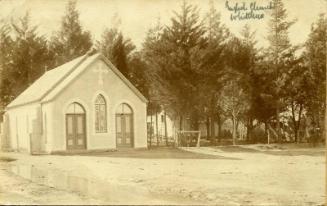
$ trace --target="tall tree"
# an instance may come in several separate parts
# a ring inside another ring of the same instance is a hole
[[[61,24],[61,28],[52,39],[50,46],[52,52],[53,52],[55,60],[55,65],[59,65],[66,62],[71,60],[77,57],[85,54],[92,46],[91,35],[89,31],[83,31],[79,18],[79,13],[76,8],[76,1],[69,1],[66,8],[65,14],[62,19]]]
[[[9,103],[12,99],[18,95],[36,80],[40,76],[44,73],[45,69],[50,62],[50,57],[49,53],[46,39],[42,36],[37,35],[36,31],[38,27],[30,25],[30,19],[28,11],[23,17],[19,19],[12,22],[13,34],[14,37],[11,45],[9,54],[11,55],[6,58],[2,65],[4,78],[1,87],[1,95],[4,99],[5,104]]]
[[[274,5],[268,25],[269,25],[269,33],[267,38],[270,44],[268,51],[268,61],[271,63],[269,68],[271,77],[273,77],[272,84],[270,87],[270,91],[266,91],[273,97],[276,109],[275,115],[276,119],[277,138],[279,142],[281,140],[280,123],[280,115],[282,108],[282,98],[283,86],[285,86],[285,77],[286,69],[284,62],[284,58],[292,47],[289,40],[288,33],[289,28],[296,22],[294,21],[287,21],[287,12],[285,8],[282,0],[273,0],[273,5]]]
[[[241,83],[245,93],[248,97],[249,102],[248,109],[245,116],[243,117],[243,121],[247,128],[246,140],[249,141],[250,139],[250,135],[254,126],[253,123],[255,119],[255,114],[256,106],[254,103],[255,99],[258,94],[257,89],[258,89],[257,80],[258,78],[256,74],[257,65],[259,49],[256,48],[257,42],[255,38],[256,32],[252,30],[248,23],[243,28],[241,32],[241,36],[240,40],[244,51],[241,58],[245,59],[242,64],[243,72],[242,72],[244,77]]]
[[[9,103],[13,98],[11,83],[12,80],[10,79],[9,72],[12,67],[11,61],[10,61],[12,57],[13,44],[13,40],[10,35],[11,29],[10,25],[6,22],[2,21],[0,21],[1,24],[0,29],[0,113],[8,102]]]
[[[327,19],[325,15],[321,14],[316,22],[312,25],[311,32],[307,41],[305,44],[305,51],[303,55],[306,65],[307,70],[306,71],[307,76],[306,83],[307,83],[306,88],[307,89],[306,98],[308,101],[307,106],[308,114],[311,118],[313,124],[315,128],[321,128],[316,132],[323,136],[322,133],[326,124],[323,119],[326,109],[326,40],[327,36],[326,32],[327,28]]]
[[[285,84],[286,85],[284,89],[286,90],[287,94],[285,97],[286,102],[291,111],[291,125],[293,129],[295,142],[300,142],[300,129],[302,117],[304,112],[306,103],[308,99],[307,92],[308,90],[306,80],[307,82],[307,78],[306,69],[303,63],[303,58],[298,58],[292,55],[288,62],[288,67],[290,68],[288,77]]]
[[[125,77],[130,78],[131,73],[130,75],[129,61],[130,61],[132,57],[132,53],[135,48],[134,44],[132,43],[130,39],[127,38],[125,39],[121,31],[120,32],[117,28],[113,28],[111,29],[106,29],[103,34],[102,37],[101,41],[97,43],[97,46],[102,53],[123,73]]]
[[[166,80],[173,87],[173,91],[178,98],[178,100],[175,104],[175,109],[178,113],[180,118],[180,126],[181,130],[183,127],[182,123],[185,116],[190,118],[190,127],[193,129],[198,129],[199,111],[200,110],[199,105],[196,101],[196,96],[198,93],[197,83],[199,70],[199,64],[198,57],[200,53],[200,50],[204,48],[206,43],[204,36],[205,31],[203,27],[203,22],[200,22],[199,17],[199,13],[197,7],[191,5],[183,1],[180,13],[175,12],[175,16],[171,20],[171,26],[166,27],[163,34],[166,44],[166,48],[169,47],[169,55],[167,57],[166,62],[172,63],[165,69],[166,76]],[[179,80],[175,80],[177,76]]]
[[[224,56],[224,50],[229,38],[229,32],[225,25],[221,21],[220,14],[215,8],[214,2],[211,0],[209,2],[209,10],[205,17],[205,23],[206,37],[208,42],[205,48],[201,53],[200,57],[200,68],[199,72],[200,76],[200,84],[198,85],[199,91],[200,91],[198,95],[200,104],[202,108],[202,111],[206,120],[207,128],[207,136],[211,136],[211,141],[214,142],[215,140],[215,124],[217,121],[218,127],[218,138],[220,134],[223,116],[222,115],[222,111],[216,103],[219,98],[220,91],[222,87],[223,83],[221,80],[225,63]]]

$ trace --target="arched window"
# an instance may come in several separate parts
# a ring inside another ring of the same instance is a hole
[[[85,111],[83,107],[79,104],[75,102],[73,103],[71,103],[68,107],[66,111],[66,114],[85,114]]]
[[[106,102],[103,96],[99,94],[96,99],[95,104],[95,129],[96,133],[103,133],[107,132],[107,117],[106,106]]]
[[[131,108],[128,104],[124,103],[123,103],[121,104],[120,104],[116,110],[116,114],[132,114],[133,112]]]

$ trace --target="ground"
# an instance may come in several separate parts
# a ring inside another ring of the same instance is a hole
[[[247,145],[245,146],[237,146],[189,148],[176,149],[170,148],[163,148],[148,150],[131,150],[73,155],[49,155],[33,156],[16,153],[1,153],[0,166],[0,204],[160,204],[180,204],[251,205],[316,205],[323,204],[325,199],[324,185],[325,158],[325,149],[321,147],[311,148],[306,145]]]

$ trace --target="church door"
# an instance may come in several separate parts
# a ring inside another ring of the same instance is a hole
[[[132,147],[133,145],[133,114],[131,108],[126,104],[121,104],[116,113],[116,135],[117,147]]]
[[[85,112],[82,106],[77,103],[72,103],[69,107],[66,113],[66,142],[67,148],[68,150],[81,149],[86,149],[86,137],[85,116]]]

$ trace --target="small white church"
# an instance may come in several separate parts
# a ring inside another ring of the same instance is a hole
[[[49,153],[89,150],[101,150],[121,148],[147,148],[147,140],[146,109],[147,100],[103,55],[88,53],[45,73],[7,106],[4,118],[4,127],[7,127],[5,138],[2,142],[11,150],[32,153]]]

